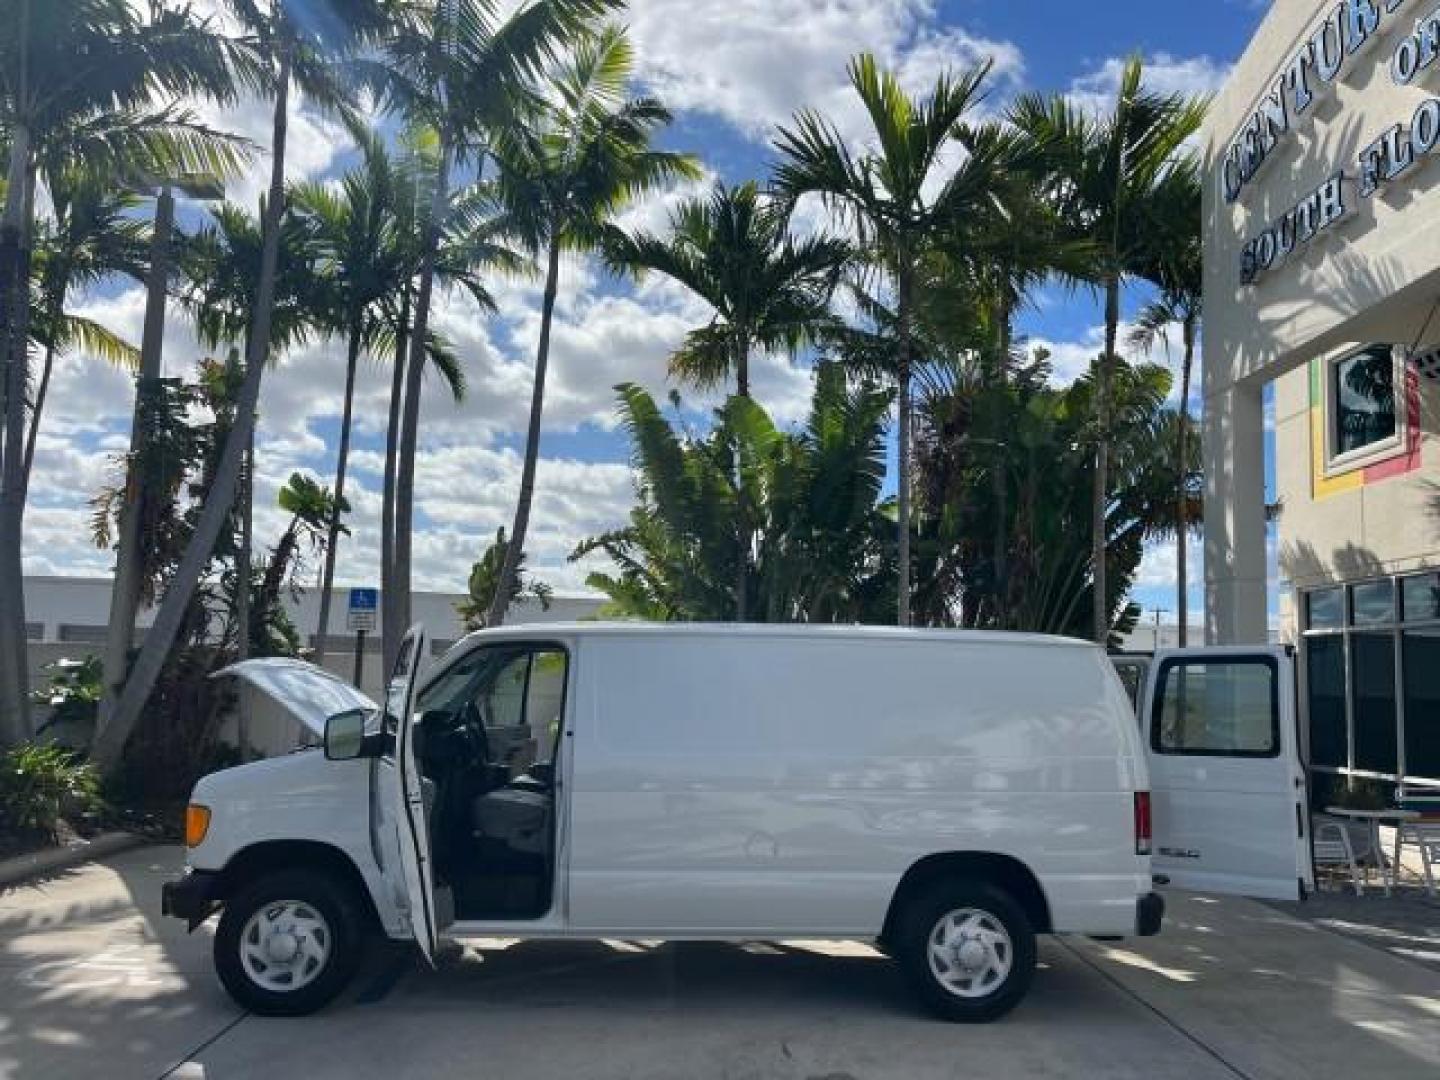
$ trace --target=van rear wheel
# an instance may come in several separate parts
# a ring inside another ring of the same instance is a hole
[[[360,960],[364,942],[364,916],[350,888],[326,874],[297,868],[267,873],[226,902],[214,942],[214,960],[218,975],[232,998],[245,1009],[266,1016],[296,1016],[312,1013],[330,1002],[346,987]]]
[[[1033,929],[1022,907],[1003,889],[985,882],[944,881],[926,890],[903,908],[894,941],[895,955],[922,1004],[941,1018],[961,1022],[988,1022],[1009,1013],[1029,989],[1036,962],[1036,943]]]

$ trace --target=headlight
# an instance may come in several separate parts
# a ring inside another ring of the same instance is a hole
[[[211,811],[208,807],[196,804],[189,804],[186,809],[185,820],[185,842],[187,847],[193,848],[202,843],[207,834],[211,818]]]

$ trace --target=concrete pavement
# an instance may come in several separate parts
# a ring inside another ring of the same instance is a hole
[[[1115,945],[1046,938],[1033,992],[1008,1020],[985,1027],[952,1027],[917,1015],[892,964],[858,944],[473,943],[435,972],[421,969],[403,949],[377,954],[342,1003],[308,1020],[267,1020],[243,1014],[222,994],[210,967],[208,930],[187,937],[181,924],[158,916],[158,887],[181,862],[178,850],[150,847],[0,895],[0,1077],[354,1077],[739,1077],[784,1080],[955,1077],[1295,1078],[1345,1074],[1408,1078],[1440,1071],[1440,974],[1258,904],[1175,895],[1162,937]]]

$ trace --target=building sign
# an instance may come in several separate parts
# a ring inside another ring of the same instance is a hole
[[[1396,16],[1403,8],[1420,6],[1415,0],[1343,0],[1328,5],[1325,20],[1291,57],[1224,154],[1219,171],[1220,194],[1226,203],[1235,203],[1286,141],[1295,137],[1300,123],[1313,113],[1315,103],[1379,37],[1383,21]],[[1440,98],[1423,101],[1413,115],[1391,127],[1361,151],[1354,163],[1342,163],[1323,185],[1243,244],[1240,269],[1241,284],[1252,284],[1355,209],[1355,199],[1369,198],[1404,175],[1440,145]],[[1425,70],[1440,69],[1440,5],[1416,20],[1410,33],[1402,37],[1388,60],[1391,78],[1398,85],[1411,85]]]

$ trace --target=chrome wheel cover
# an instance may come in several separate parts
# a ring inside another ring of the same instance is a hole
[[[327,920],[312,904],[296,900],[278,900],[259,907],[246,922],[240,934],[238,946],[242,966],[248,978],[259,987],[275,993],[294,992],[312,983],[326,968],[333,946],[333,936]]]
[[[1014,947],[1002,921],[991,913],[977,908],[962,908],[945,913],[935,923],[927,941],[927,958],[931,973],[939,985],[955,996],[967,999],[981,999],[993,993],[1007,980],[1014,964]]]

